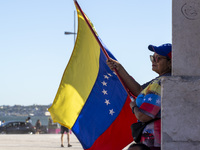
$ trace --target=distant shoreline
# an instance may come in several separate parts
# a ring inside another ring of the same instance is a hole
[[[0,118],[3,117],[14,116],[18,117],[21,116],[26,117],[31,116],[29,117],[38,116],[50,116],[50,112],[49,114],[48,109],[51,105],[32,105],[28,106],[18,105],[11,106],[1,105],[0,108]]]

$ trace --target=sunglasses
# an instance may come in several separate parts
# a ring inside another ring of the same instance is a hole
[[[150,58],[151,62],[155,62],[158,63],[161,59],[165,59],[170,60],[169,58],[163,57],[156,56],[158,57],[156,57],[152,55],[150,55]]]

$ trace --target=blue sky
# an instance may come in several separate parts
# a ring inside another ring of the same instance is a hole
[[[2,0],[0,3],[0,58],[0,105],[25,105],[40,104],[44,105],[52,103],[56,94],[58,88],[65,68],[72,53],[74,42],[74,35],[64,35],[65,31],[74,32],[74,12],[75,8],[73,0],[36,0],[32,1],[22,0]],[[151,70],[151,64],[149,57],[152,53],[147,50],[148,44],[159,45],[172,42],[172,0],[161,0],[128,0],[124,1],[120,0],[103,0],[99,1],[89,0],[78,0],[79,5],[95,26],[98,34],[109,49],[130,74],[141,84],[147,82],[158,75]],[[77,26],[77,17],[76,24]]]

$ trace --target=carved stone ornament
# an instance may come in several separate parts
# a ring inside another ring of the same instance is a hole
[[[181,11],[184,16],[188,19],[191,20],[195,20],[200,19],[200,0],[191,0],[187,2],[182,6]]]

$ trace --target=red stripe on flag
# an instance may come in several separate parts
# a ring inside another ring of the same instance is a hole
[[[149,103],[142,103],[141,107],[140,105],[140,109],[141,109],[155,116],[156,116],[159,111],[160,111],[160,107]]]
[[[88,150],[121,150],[133,141],[131,128],[131,124],[138,122],[130,107],[129,104],[131,101],[129,97],[127,97],[126,101],[120,113],[116,119],[106,131],[95,141],[91,148],[87,149]],[[101,128],[100,126],[99,128]]]

